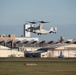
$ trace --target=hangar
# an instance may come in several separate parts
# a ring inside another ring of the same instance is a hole
[[[0,44],[0,57],[24,57],[24,53],[17,50],[8,48],[9,47],[1,46]]]
[[[76,57],[76,44],[68,44],[70,45],[63,46],[56,48],[56,51],[58,51],[58,55],[61,55],[62,53],[62,56],[67,58],[70,57],[70,58],[74,57],[72,58]]]
[[[51,47],[47,48],[49,47],[43,48],[41,48],[36,51],[29,51],[25,53],[25,57],[35,57],[48,58],[48,57],[51,58],[76,58],[76,44],[65,44],[67,45],[60,46],[56,47],[58,46],[54,46],[53,48]]]

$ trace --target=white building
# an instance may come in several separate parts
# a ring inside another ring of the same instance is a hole
[[[24,57],[24,53],[14,49],[9,49],[11,48],[5,47],[0,45],[0,57]]]
[[[56,48],[56,52],[57,50],[59,55],[62,54],[64,58],[65,57],[76,57],[76,44],[69,44],[71,45],[63,46]]]
[[[70,45],[66,44],[68,45],[58,47],[54,48],[56,47],[52,48],[41,48],[37,51],[33,51],[29,53],[29,52],[25,54],[27,58],[28,57],[34,57],[32,56],[36,57],[47,58],[47,57],[52,58],[76,58],[76,44],[68,44]]]
[[[26,23],[24,26],[24,37],[30,37],[30,35],[31,37],[30,32],[26,31],[26,28],[27,30],[30,26],[31,25]]]
[[[71,44],[69,45],[63,46],[56,48],[53,50],[48,50],[47,52],[43,52],[41,53],[41,57],[45,57],[56,58],[76,58],[76,44]]]
[[[35,41],[39,41],[39,38],[33,37],[17,37],[14,39],[20,41],[27,40],[25,41],[30,41],[34,40]]]

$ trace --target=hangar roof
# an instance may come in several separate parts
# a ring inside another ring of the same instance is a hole
[[[3,46],[0,45],[0,50],[6,49],[6,50],[10,49],[10,48]]]
[[[69,44],[69,45],[58,47],[55,49],[68,49],[66,48],[70,49],[68,48],[75,49],[76,49],[76,44]]]

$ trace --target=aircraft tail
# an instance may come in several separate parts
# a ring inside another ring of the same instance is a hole
[[[57,31],[57,27],[53,27],[51,28],[49,33],[55,33],[55,35]]]

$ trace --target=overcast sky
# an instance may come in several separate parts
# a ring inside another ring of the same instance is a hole
[[[0,0],[0,34],[10,34],[12,33],[18,35],[23,35],[23,25],[26,21],[30,21],[39,20],[49,21],[51,23],[44,25],[45,30],[46,29],[51,29],[49,28],[55,26],[59,29],[58,30],[57,34],[53,34],[43,35],[40,36],[39,34],[39,36],[35,34],[31,34],[31,36],[39,37],[41,39],[57,39],[61,37],[59,36],[63,36],[67,38],[76,38],[76,0]]]

